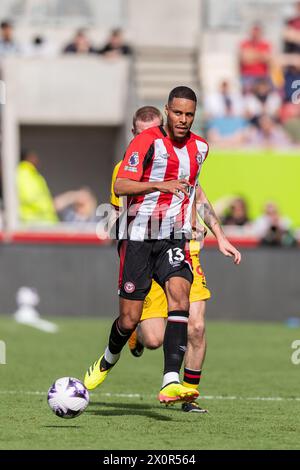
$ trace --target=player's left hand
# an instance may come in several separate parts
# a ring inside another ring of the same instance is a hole
[[[231,244],[227,238],[222,237],[218,242],[219,246],[219,250],[226,256],[232,257],[234,258],[234,262],[236,265],[240,264],[241,260],[241,253]]]

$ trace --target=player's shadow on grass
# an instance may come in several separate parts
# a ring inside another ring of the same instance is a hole
[[[164,416],[162,414],[152,411],[154,407],[150,405],[142,404],[117,403],[95,402],[91,402],[88,408],[85,412],[95,415],[106,416],[123,416],[127,414],[133,416],[131,415],[145,416],[158,421],[172,421],[172,417]],[[108,410],[103,410],[93,409],[93,406],[98,406],[110,408],[115,408]]]
[[[64,428],[62,429],[69,428],[67,429],[74,428],[79,429],[83,426],[71,425],[46,425],[41,427],[46,428],[55,428],[59,429],[60,428]]]

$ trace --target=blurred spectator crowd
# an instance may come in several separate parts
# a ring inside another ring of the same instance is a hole
[[[128,55],[132,53],[130,46],[125,43],[122,30],[117,28],[112,30],[105,44],[101,46],[94,45],[89,38],[88,33],[85,29],[78,29],[70,43],[65,45],[60,52],[66,54],[70,53],[77,54],[97,54],[109,57],[117,57],[121,55]],[[48,57],[57,54],[58,51],[51,45],[43,35],[34,36],[30,42],[26,44],[19,44],[16,40],[14,34],[14,27],[12,21],[6,20],[1,22],[0,27],[0,59],[7,56],[18,55],[26,57]]]
[[[259,239],[263,245],[274,246],[294,246],[296,243],[295,235],[292,229],[292,225],[291,220],[281,215],[279,208],[276,203],[269,200],[262,209],[262,215],[253,220],[250,220],[247,202],[242,196],[226,198],[216,203],[216,211],[225,230],[229,235],[239,235],[243,233],[253,236]]]
[[[291,149],[300,145],[300,2],[295,3],[295,16],[287,20],[282,33],[282,52],[275,54],[272,45],[265,37],[261,24],[255,24],[251,27],[248,37],[239,44],[238,57],[238,62],[240,78],[240,90],[233,89],[232,84],[225,80],[220,85],[219,90],[204,97],[204,115],[206,134],[209,141],[213,146],[223,148],[256,148]]]
[[[238,54],[237,60],[240,78],[240,86],[235,86],[227,80],[222,80],[217,91],[203,95],[202,103],[205,134],[212,146],[222,148],[263,148],[290,149],[300,145],[300,0],[295,5],[295,15],[287,20],[282,31],[282,52],[275,52],[273,46],[265,37],[263,27],[259,24],[252,25],[247,37],[237,46]],[[122,30],[117,28],[112,30],[106,42],[100,46],[95,45],[89,38],[88,30],[81,29],[76,32],[72,40],[58,52],[65,54],[91,54],[110,58],[133,54],[133,49],[125,42]],[[29,44],[20,44],[15,40],[13,24],[9,20],[1,22],[0,39],[0,67],[2,58],[11,55],[21,55],[27,57],[48,57],[57,53],[42,35],[35,36]]]

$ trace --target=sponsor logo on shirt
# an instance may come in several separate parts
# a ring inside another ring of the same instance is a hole
[[[167,153],[159,153],[157,156],[157,158],[160,158],[167,159],[171,156]]]
[[[125,166],[124,168],[126,172],[127,171],[134,173],[138,173],[136,172],[138,171],[136,167]]]
[[[138,152],[133,152],[129,158],[128,162],[130,167],[134,167],[138,166],[139,162],[139,156]]]

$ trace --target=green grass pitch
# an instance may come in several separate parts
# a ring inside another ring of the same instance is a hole
[[[209,409],[209,413],[205,415],[183,413],[178,405],[167,409],[157,401],[156,396],[161,385],[162,363],[162,350],[146,351],[141,359],[132,357],[126,347],[120,361],[102,386],[93,393],[87,410],[79,417],[72,420],[64,420],[55,416],[48,407],[46,400],[47,390],[54,380],[63,376],[72,376],[82,379],[85,370],[98,356],[104,348],[111,320],[59,319],[60,333],[50,335],[16,323],[11,318],[0,316],[0,340],[5,341],[7,349],[7,365],[0,365],[0,449],[173,449],[300,449],[300,365],[293,365],[291,361],[291,343],[296,339],[300,339],[300,329],[289,329],[282,324],[208,322],[207,332],[209,346],[201,386],[201,404]]]

